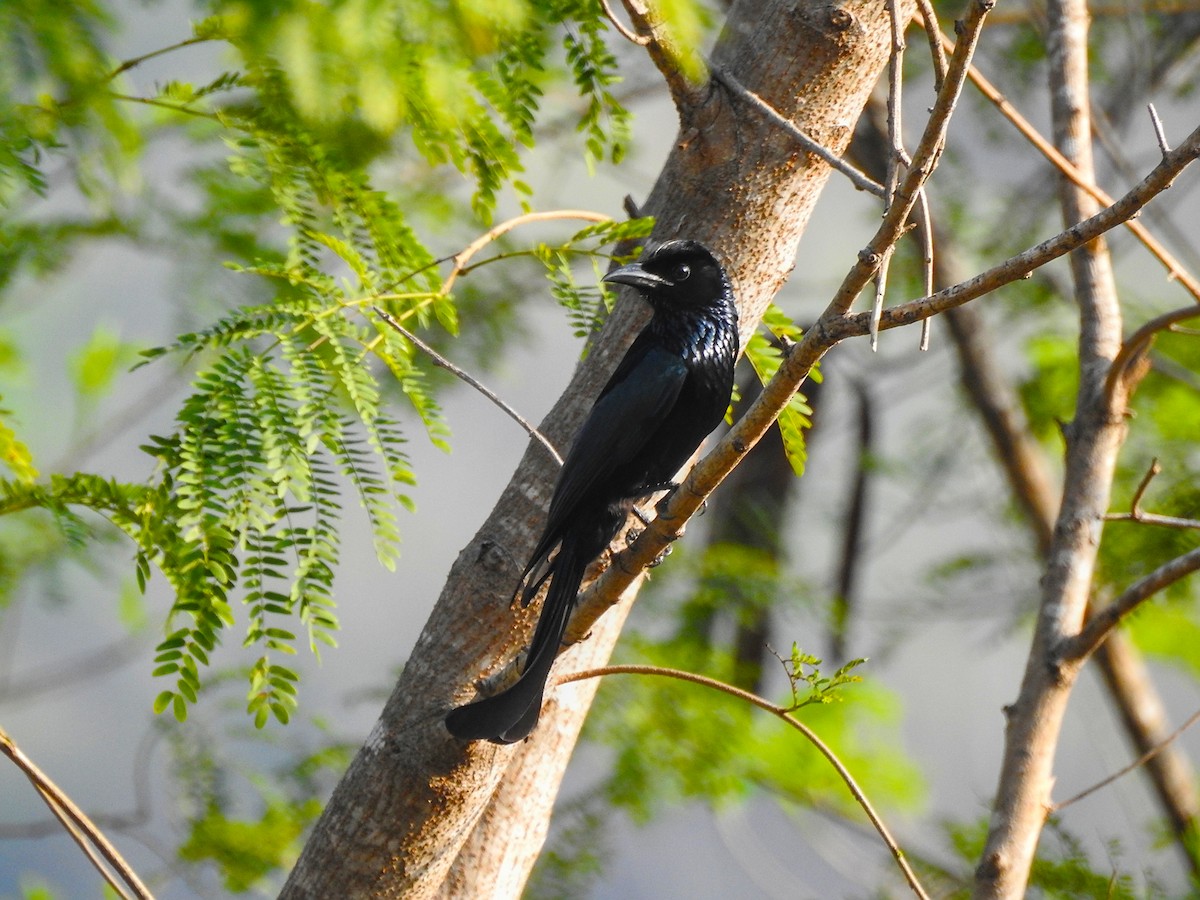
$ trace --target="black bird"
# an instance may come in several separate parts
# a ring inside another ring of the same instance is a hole
[[[585,570],[612,542],[636,501],[673,486],[672,479],[705,437],[721,421],[730,400],[738,341],[737,314],[731,285],[721,265],[707,248],[692,240],[674,240],[651,247],[638,261],[605,274],[604,281],[632,286],[642,292],[653,308],[653,317],[633,343],[598,398],[564,462],[550,505],[545,529],[520,580],[526,605],[549,578],[550,583],[521,677],[502,693],[456,708],[446,718],[447,729],[458,739],[512,743],[524,739],[537,724],[546,680],[561,643]]]

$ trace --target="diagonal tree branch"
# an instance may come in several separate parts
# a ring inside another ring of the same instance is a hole
[[[1062,661],[1072,661],[1083,658],[1090,654],[1118,624],[1141,604],[1169,586],[1200,570],[1200,546],[1161,565],[1126,589],[1108,605],[1091,617],[1078,634],[1063,642],[1059,652]]]
[[[483,395],[515,421],[523,430],[544,447],[554,460],[561,466],[563,462],[562,456],[550,441],[530,422],[488,387],[465,370],[453,363],[400,324],[395,318],[377,305],[371,308],[386,325],[399,333],[408,341],[431,358],[436,365],[445,369]]]
[[[152,900],[152,896],[137,875],[107,838],[76,805],[16,744],[4,730],[0,727],[0,753],[9,758],[26,776],[52,813],[56,816],[108,884],[122,897],[135,897],[139,900]],[[109,872],[100,859],[112,866],[116,876]]]

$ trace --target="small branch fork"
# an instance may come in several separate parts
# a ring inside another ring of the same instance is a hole
[[[1114,199],[1087,178],[1035,128],[979,70],[971,65],[967,75],[975,86],[1026,139],[1041,154],[1061,173],[1103,205],[1114,206]],[[1128,219],[1122,223],[1166,269],[1170,279],[1178,281],[1196,301],[1200,303],[1200,281],[1154,237],[1142,223],[1134,219]],[[952,42],[937,29],[928,25],[937,21],[923,10],[919,10],[917,21],[945,47],[953,47]],[[1156,112],[1151,105],[1151,118],[1159,148],[1165,160],[1171,153]]]
[[[1131,501],[1130,511],[1126,513],[1111,513],[1105,516],[1105,521],[1130,521],[1142,524],[1188,529],[1200,529],[1200,519],[1185,518],[1148,513],[1142,510],[1140,504],[1150,483],[1163,470],[1159,462],[1155,457],[1140,483]]]
[[[683,670],[648,665],[613,665],[570,673],[557,679],[556,684],[561,685],[598,677],[621,674],[649,675],[676,679],[696,684],[724,693],[751,704],[777,717],[802,734],[835,769],[888,848],[916,897],[928,900],[929,895],[924,890],[901,849],[853,776],[829,746],[823,742],[815,732],[797,718],[785,707],[777,705],[760,696],[721,681]]]
[[[49,779],[17,745],[4,730],[0,727],[0,752],[14,763],[25,775],[39,795],[99,873],[120,897],[141,900],[153,900],[152,895],[121,855],[96,826],[53,781]]]

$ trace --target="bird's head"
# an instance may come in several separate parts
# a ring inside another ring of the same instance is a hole
[[[655,308],[667,307],[679,310],[732,302],[732,291],[726,273],[711,251],[698,242],[690,240],[673,240],[650,246],[637,261],[608,272],[602,279],[606,282],[628,285],[640,290]]]

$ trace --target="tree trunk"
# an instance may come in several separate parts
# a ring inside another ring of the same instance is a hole
[[[346,896],[517,896],[540,849],[557,789],[594,691],[592,683],[553,689],[537,731],[529,741],[510,747],[455,742],[441,724],[447,710],[473,697],[475,678],[498,670],[523,648],[531,633],[534,611],[510,610],[510,599],[548,502],[555,471],[542,448],[532,445],[492,513],[452,567],[448,581],[379,720],[335,791],[282,893],[284,898]],[[801,235],[830,170],[739,95],[714,80],[683,96],[680,134],[644,209],[657,218],[656,237],[688,236],[708,243],[727,264],[737,287],[743,337],[756,327],[762,312],[790,272]],[[841,155],[856,120],[889,55],[891,31],[886,3],[861,1],[792,3],[775,0],[738,0],[713,54],[713,65],[759,96],[821,144]],[[603,381],[632,336],[640,308],[623,301],[542,428],[560,446],[567,445]],[[575,670],[607,660],[628,604],[607,613],[588,639],[567,651],[557,665]],[[910,3],[899,4],[904,22],[912,15]]]
[[[1080,659],[1063,660],[1063,643],[1081,629],[1091,592],[1095,563],[1117,458],[1126,432],[1124,423],[1125,397],[1108,395],[1105,380],[1122,343],[1121,316],[1107,244],[1100,238],[1070,254],[1075,297],[1080,312],[1079,385],[1074,421],[1064,427],[1067,449],[1062,500],[1048,552],[1032,646],[1018,700],[1008,708],[1005,752],[986,845],[976,876],[976,898],[1022,898],[1043,825],[1049,811],[1055,751],[1068,700],[1082,664]],[[1087,61],[1088,14],[1085,0],[1053,0],[1048,4],[1051,95],[1056,147],[1093,183]],[[1084,191],[1063,178],[1059,189],[1065,224],[1069,227],[1093,215],[1100,205]]]

